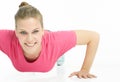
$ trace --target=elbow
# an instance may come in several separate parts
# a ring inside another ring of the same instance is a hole
[[[98,43],[100,39],[100,34],[97,32],[96,31],[94,38]]]
[[[97,32],[93,32],[93,35],[91,36],[93,36],[91,41],[96,44],[99,44],[100,38],[100,34]]]

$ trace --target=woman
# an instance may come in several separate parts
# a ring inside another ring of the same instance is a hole
[[[19,7],[19,9],[16,14],[15,17],[15,31],[13,30],[0,30],[0,50],[4,52],[11,60],[13,64],[16,69],[22,72],[47,72],[51,70],[55,63],[58,59],[60,57],[66,52],[77,45],[87,45],[86,54],[81,70],[74,72],[69,77],[76,76],[79,78],[95,78],[96,76],[92,74],[89,73],[96,53],[99,41],[99,34],[95,32],[91,31],[83,30],[77,30],[65,31],[61,31],[53,32],[45,31],[43,27],[43,19],[41,14],[39,11],[39,10],[25,2],[22,2]]]

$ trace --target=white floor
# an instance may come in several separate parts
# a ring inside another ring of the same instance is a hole
[[[120,80],[119,77],[118,73],[119,74],[120,74],[119,69],[109,68],[102,69],[100,68],[99,70],[95,70],[98,72],[96,72],[97,78],[91,79],[79,79],[76,77],[69,78],[68,76],[70,72],[74,71],[73,70],[69,70],[67,69],[63,66],[61,67],[59,67],[50,73],[50,72],[45,74],[37,73],[22,73],[14,71],[12,72],[7,72],[7,73],[4,71],[0,73],[0,82],[81,82],[79,81],[86,82],[102,82],[107,81],[105,82],[109,81],[113,82],[117,81],[116,82]],[[69,68],[68,66],[67,68]]]
[[[98,60],[94,65],[91,71],[91,72],[97,76],[97,78],[91,79],[79,79],[76,77],[69,78],[68,75],[74,71],[80,70],[78,69],[80,68],[76,65],[70,65],[65,63],[63,66],[56,66],[55,64],[55,66],[50,72],[46,73],[26,73],[20,72],[15,69],[14,68],[10,62],[10,60],[6,57],[1,57],[0,60],[1,58],[5,58],[5,60],[4,61],[0,61],[0,82],[102,82],[106,81],[106,82],[108,81],[113,82],[117,81],[116,82],[120,80],[119,76],[120,72],[120,67],[116,63],[112,61],[112,63],[111,63],[108,61],[106,61],[110,63],[105,63],[107,62],[103,61],[104,62],[101,66],[100,61],[98,66]]]

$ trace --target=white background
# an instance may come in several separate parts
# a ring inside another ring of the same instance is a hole
[[[95,80],[96,82],[100,81],[104,81],[119,80],[118,74],[120,73],[119,69],[120,67],[120,51],[120,42],[119,36],[120,34],[119,30],[120,26],[120,4],[119,0],[26,0],[28,3],[39,9],[42,14],[43,14],[44,22],[44,28],[50,30],[54,31],[61,30],[68,30],[83,29],[97,31],[100,35],[100,42],[93,65],[91,69],[92,72],[98,75],[98,79],[101,78],[101,80]],[[14,23],[14,16],[16,12],[18,9],[18,7],[22,0],[0,0],[0,29],[13,29],[15,28]],[[65,64],[67,68],[72,67],[71,69],[78,68],[75,71],[79,70],[84,58],[86,46],[76,46],[76,47],[65,53]],[[14,71],[16,74],[16,71],[8,58],[4,53],[0,52],[0,71],[0,75],[4,77],[5,76],[10,74],[11,75]]]

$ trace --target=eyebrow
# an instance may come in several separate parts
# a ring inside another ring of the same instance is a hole
[[[34,30],[33,28],[33,31],[36,30],[40,29],[39,28],[35,28]],[[19,29],[20,30],[25,31],[25,29],[21,29],[23,28]]]

